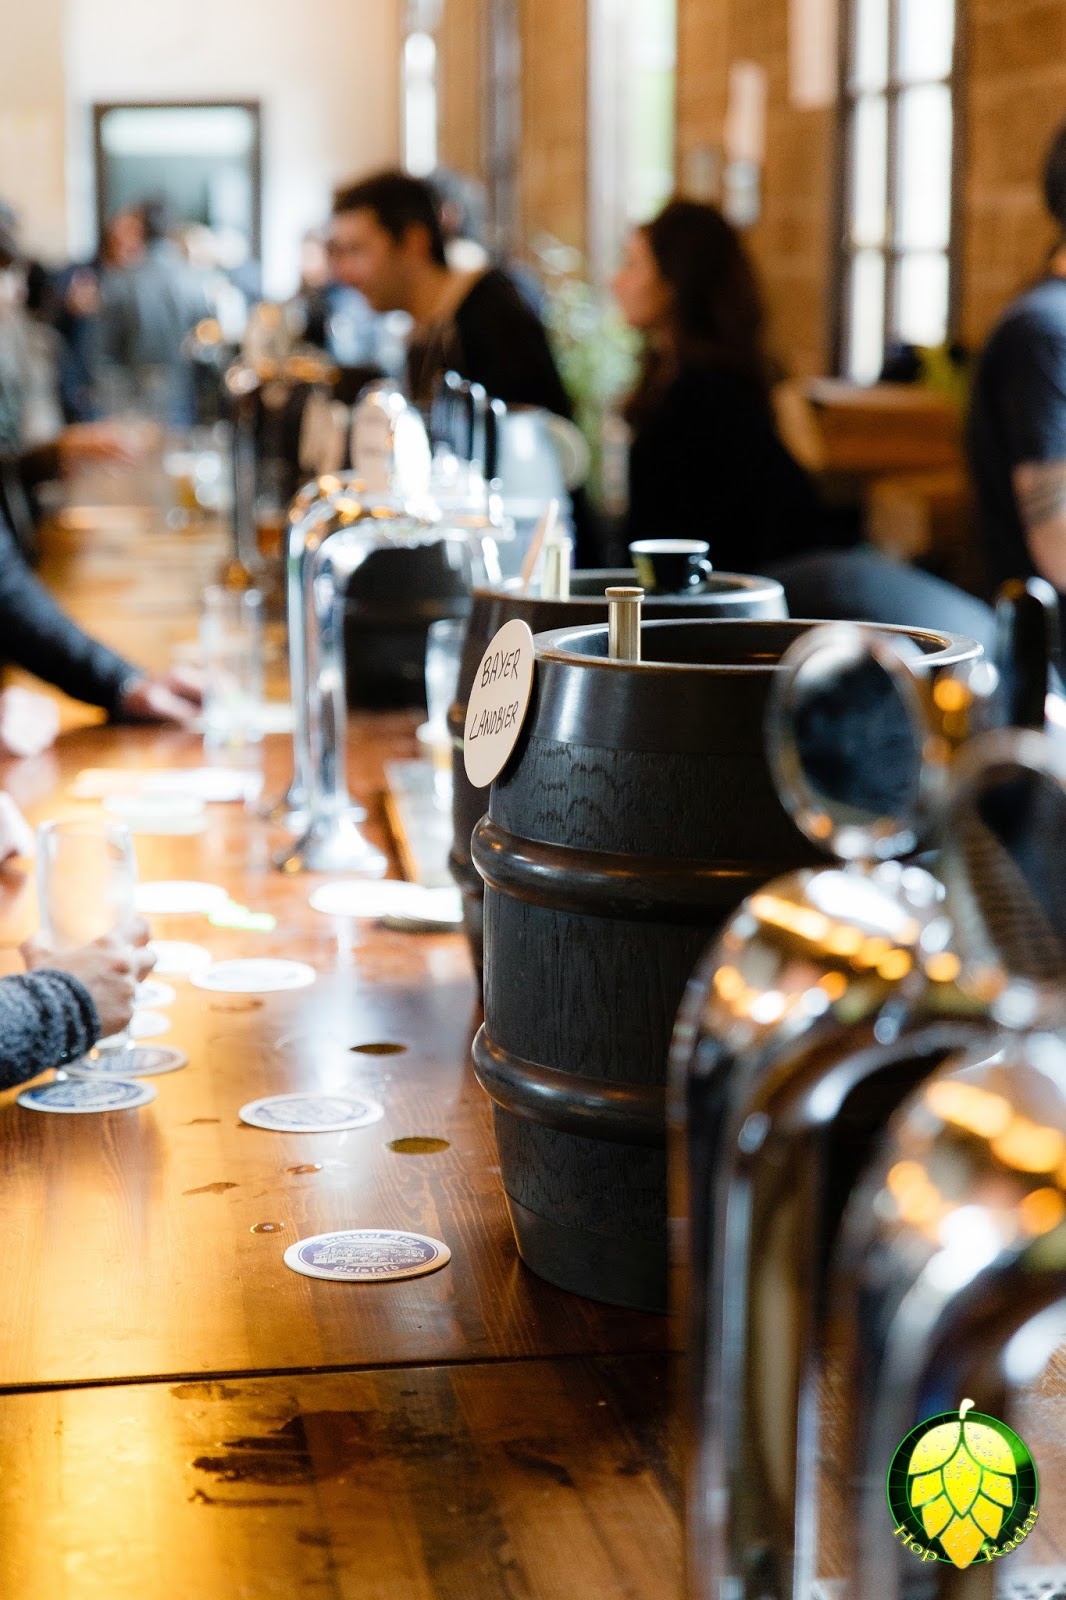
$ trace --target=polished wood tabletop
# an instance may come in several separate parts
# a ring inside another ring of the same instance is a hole
[[[218,958],[279,955],[314,967],[314,986],[289,993],[243,996],[205,993],[179,977],[164,1042],[188,1053],[187,1068],[152,1080],[157,1098],[139,1110],[73,1118],[23,1110],[14,1090],[0,1096],[0,1172],[6,1224],[0,1287],[0,1593],[24,1596],[246,1595],[610,1597],[675,1600],[680,1592],[677,1500],[665,1447],[669,1411],[665,1320],[596,1305],[539,1281],[518,1260],[504,1205],[488,1103],[469,1069],[468,1045],[479,1019],[469,955],[459,935],[408,935],[312,911],[307,898],[319,879],[282,876],[270,861],[285,836],[243,805],[210,805],[202,834],[135,837],[140,880],[197,879],[222,885],[239,903],[277,918],[273,932],[220,930],[200,916],[153,917],[154,936],[198,942]],[[97,633],[147,665],[159,668],[195,634],[195,599],[218,551],[207,536],[63,530],[48,546],[43,570],[66,605]],[[204,763],[200,738],[177,730],[72,725],[51,753],[0,772],[32,820],[99,810],[71,792],[85,768],[161,768]],[[284,1248],[307,1235],[353,1225],[413,1229],[446,1241],[452,1261],[429,1277],[368,1287],[315,1282],[284,1267]],[[383,1103],[384,1121],[349,1133],[295,1135],[248,1128],[237,1117],[246,1100],[292,1089],[360,1089]],[[384,759],[417,754],[413,714],[353,718],[350,774],[377,843],[387,843],[379,803]],[[35,896],[27,872],[4,872],[0,924],[5,970],[18,970],[17,943],[35,925]],[[289,740],[274,735],[264,742],[265,793],[283,791],[291,771]],[[446,1143],[422,1154],[393,1147],[412,1135]]]

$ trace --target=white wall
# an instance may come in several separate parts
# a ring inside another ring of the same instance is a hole
[[[62,256],[66,244],[65,111],[63,44],[65,0],[0,0],[0,167],[0,198],[15,206],[24,222],[24,236],[29,249],[50,257]]]
[[[178,0],[170,6],[147,0],[0,0],[0,18],[18,9],[18,23],[8,16],[0,67],[0,196],[11,195],[24,215],[32,247],[53,256],[86,253],[95,243],[90,111],[94,101],[258,98],[263,112],[263,246],[266,292],[282,296],[294,288],[300,235],[324,219],[334,183],[399,159],[399,0]],[[60,170],[65,117],[67,143],[65,228]],[[33,145],[29,164],[17,153]]]

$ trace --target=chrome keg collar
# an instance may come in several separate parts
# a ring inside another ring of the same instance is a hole
[[[946,912],[952,923],[952,949],[959,960],[958,988],[1006,1028],[1059,1028],[1066,1025],[1066,862],[1063,841],[1066,831],[1066,744],[1035,730],[1006,728],[978,736],[960,753],[951,776],[941,823],[939,874],[946,888]]]

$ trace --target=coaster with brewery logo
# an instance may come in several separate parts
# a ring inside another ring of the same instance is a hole
[[[447,1245],[430,1237],[403,1231],[372,1229],[354,1229],[323,1234],[296,1242],[285,1251],[284,1262],[290,1269],[307,1276],[328,1281],[359,1283],[398,1281],[431,1273],[447,1264],[451,1253]]]
[[[109,1079],[103,1082],[71,1077],[25,1090],[18,1096],[17,1103],[24,1108],[41,1112],[72,1114],[85,1114],[137,1108],[153,1100],[156,1093],[154,1086],[123,1080]]]
[[[240,1108],[239,1118],[248,1125],[273,1131],[302,1133],[344,1131],[367,1126],[381,1119],[384,1114],[382,1106],[376,1102],[349,1095],[333,1094],[290,1093],[261,1098]]]

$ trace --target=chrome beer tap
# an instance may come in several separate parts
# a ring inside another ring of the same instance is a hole
[[[275,859],[283,872],[320,871],[380,876],[387,868],[387,858],[364,838],[358,825],[364,814],[353,806],[346,781],[347,709],[344,655],[344,603],[348,581],[365,560],[378,550],[411,548],[463,536],[440,527],[436,509],[431,502],[410,503],[367,493],[361,479],[344,474],[339,487],[314,500],[290,530],[288,564],[291,674],[298,713],[294,737],[294,782],[303,782],[307,825],[301,837]]]
[[[844,1579],[848,1600],[894,1600],[905,1595],[947,1596],[951,1565],[917,1563],[943,1551],[968,1572],[967,1595],[993,1594],[993,1552],[1002,1520],[994,1505],[969,1506],[956,1494],[937,1498],[905,1545],[885,1507],[884,1481],[896,1447],[919,1422],[975,1399],[978,1410],[1002,1418],[1017,1388],[1037,1377],[1066,1329],[1066,966],[1066,882],[1061,861],[1066,817],[1066,752],[1041,734],[1005,732],[980,740],[962,758],[944,836],[947,911],[955,918],[956,988],[963,999],[988,1010],[1001,1030],[981,1045],[951,1058],[896,1114],[846,1212],[827,1293],[830,1327],[823,1391],[834,1412],[832,1428],[822,1427],[822,1487],[844,1484],[833,1521],[845,1554],[832,1576]],[[820,1568],[835,1564],[823,1550]],[[809,1515],[818,1509],[812,1486]]]
[[[321,479],[298,495],[290,522],[287,566],[290,670],[295,711],[293,787],[287,799],[306,824],[300,839],[275,859],[283,872],[322,871],[381,875],[387,868],[386,858],[363,837],[358,825],[366,814],[352,803],[347,784],[346,755],[347,708],[344,651],[344,604],[347,585],[355,571],[375,552],[445,543],[449,561],[478,582],[497,573],[494,527],[460,525],[459,518],[444,518],[427,493],[430,459],[424,425],[398,392],[382,384],[365,393],[353,416],[352,449],[357,471]]]
[[[905,662],[889,638],[835,625],[811,634],[792,650],[771,708],[768,747],[781,793],[802,830],[837,856],[840,866],[791,874],[751,897],[731,920],[694,979],[680,1013],[672,1054],[672,1122],[686,1131],[684,1149],[673,1163],[675,1228],[687,1229],[691,1445],[689,1509],[689,1591],[694,1600],[780,1600],[799,1593],[812,1550],[812,1531],[798,1522],[810,1378],[823,1310],[822,1283],[843,1204],[875,1136],[907,1091],[986,1024],[980,1007],[957,1008],[939,977],[949,970],[940,886],[928,872],[893,859],[913,851],[943,788],[952,748],[967,733],[996,681],[977,646],[962,646],[950,671],[931,684],[922,677],[920,652]]]

